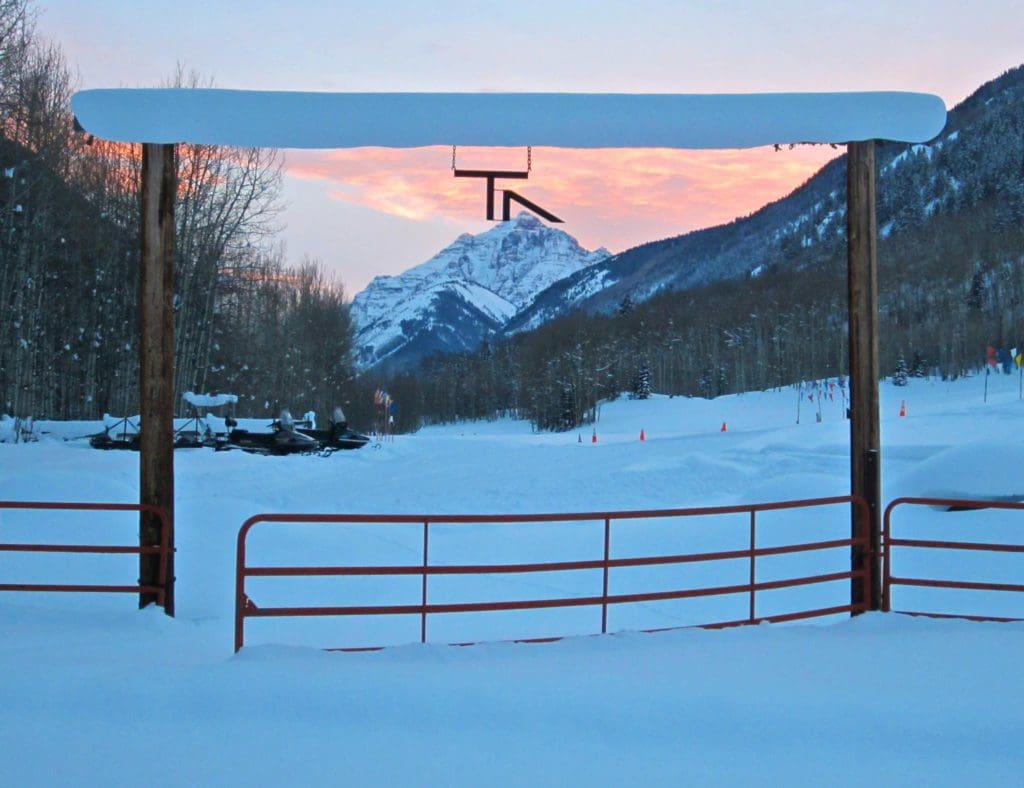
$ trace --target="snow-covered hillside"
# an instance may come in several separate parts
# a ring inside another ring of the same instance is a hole
[[[825,255],[845,260],[845,156],[840,156],[787,196],[733,222],[634,247],[559,282],[516,318],[514,328],[529,328],[573,308],[609,313],[628,295],[637,304],[661,292],[684,291],[721,281],[755,277],[773,264],[796,272]],[[878,147],[877,209],[879,234],[882,239],[947,223],[952,218],[965,219],[964,242],[974,233],[987,237],[985,200],[993,201],[996,230],[1020,225],[1024,212],[1024,190],[1021,186],[1024,82],[1024,67],[1019,66],[985,84],[948,113],[946,130],[928,143],[909,145],[887,143]],[[929,254],[921,247],[915,254],[924,258]]]
[[[553,283],[609,256],[606,250],[586,251],[565,231],[548,226],[525,211],[510,221],[478,235],[464,234],[430,260],[397,276],[378,276],[353,300],[352,315],[356,328],[356,360],[363,368],[387,361],[393,365],[408,364],[430,352],[474,350],[489,334],[499,330]]]
[[[706,400],[662,397],[603,405],[594,444],[589,435],[533,433],[525,422],[506,420],[431,428],[372,448],[322,457],[270,457],[198,450],[176,452],[177,619],[136,609],[132,595],[0,594],[0,785],[137,785],[141,773],[154,785],[412,784],[419,785],[688,785],[860,785],[867,774],[879,785],[1007,785],[1019,783],[1024,757],[1019,742],[1024,704],[1024,625],[931,621],[879,614],[800,625],[579,637],[543,645],[495,644],[453,649],[443,643],[471,639],[594,632],[593,609],[443,617],[431,626],[432,645],[419,645],[419,619],[250,619],[245,650],[231,654],[235,539],[240,523],[256,512],[537,512],[694,506],[841,494],[848,488],[848,426],[839,401],[823,401],[819,423],[804,394],[789,389]],[[1023,496],[1024,439],[1015,427],[1024,415],[1017,374],[992,377],[963,379],[952,383],[914,380],[905,389],[882,385],[883,498],[907,495]],[[137,501],[138,455],[99,451],[61,437],[87,433],[87,424],[39,423],[46,433],[37,444],[0,444],[0,499]],[[308,525],[274,536],[252,534],[252,563],[415,563],[422,549],[422,530],[382,525],[321,533]],[[523,529],[474,526],[437,531],[436,558],[494,563],[518,555],[573,559],[600,555],[600,540],[561,525]],[[132,516],[34,515],[0,509],[0,543],[39,541],[131,543],[138,528]],[[137,566],[133,558],[0,553],[0,582],[134,582]],[[270,579],[252,589],[255,603],[307,602],[315,595],[355,604],[419,593],[419,577],[385,587],[349,578],[325,578],[300,592]],[[431,577],[431,598],[529,598],[576,592],[567,572],[450,584]],[[901,523],[983,540],[1024,543],[1024,515],[923,510]],[[732,528],[704,521],[685,528],[644,524],[617,532],[615,548],[680,553],[725,537]],[[652,602],[612,615],[612,629],[683,625],[700,611]],[[967,568],[971,579],[1020,583],[1020,559],[977,560]],[[977,607],[1024,617],[1024,594],[981,593]],[[400,644],[376,653],[326,653],[306,645]],[[620,580],[637,585],[666,580],[665,567],[651,567]],[[943,557],[933,569],[955,577],[964,567]],[[834,524],[809,518],[800,527],[832,528]],[[947,595],[939,606],[964,604]]]

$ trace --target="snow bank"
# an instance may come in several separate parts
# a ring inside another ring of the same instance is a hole
[[[0,760],[0,783],[28,787],[59,783],[134,786],[142,773],[156,786],[340,784],[477,786],[482,785],[863,785],[865,772],[882,785],[1009,785],[1018,783],[1024,757],[1018,741],[1024,686],[1019,666],[1024,627],[868,617],[828,628],[794,627],[583,638],[538,646],[411,647],[370,654],[335,654],[269,645],[224,658],[198,622],[162,620],[157,612],[68,616],[0,609],[0,627],[18,636],[0,651],[0,737],[9,756]]]

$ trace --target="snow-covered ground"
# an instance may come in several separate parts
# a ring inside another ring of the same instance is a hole
[[[812,403],[788,389],[707,400],[664,397],[604,404],[596,433],[536,434],[523,422],[476,423],[437,428],[332,457],[268,457],[197,450],[176,452],[177,619],[152,609],[137,612],[133,596],[0,593],[0,785],[249,785],[378,783],[423,785],[616,784],[1019,784],[1024,766],[1024,679],[1020,670],[1024,625],[925,620],[884,614],[718,631],[691,629],[640,635],[637,628],[678,626],[718,617],[717,600],[615,606],[608,621],[620,634],[595,637],[595,609],[437,618],[430,623],[430,645],[419,645],[419,620],[264,619],[247,622],[245,650],[232,654],[234,545],[241,522],[258,512],[459,513],[569,512],[714,505],[845,494],[848,489],[848,427],[839,398]],[[1017,376],[992,375],[983,403],[984,378],[882,388],[883,487],[885,501],[900,495],[1024,496],[1024,441],[1017,427],[1024,414]],[[35,425],[49,433],[35,444],[0,444],[0,500],[137,501],[137,454],[91,450],[85,441],[63,441],[99,428],[80,423]],[[418,526],[269,527],[250,536],[251,563],[414,563],[422,548]],[[562,525],[438,527],[431,535],[432,560],[492,562],[600,558],[600,527]],[[742,547],[746,520],[646,522],[612,531],[616,555]],[[41,515],[0,509],[0,543],[39,541],[130,543],[136,538],[132,516]],[[334,578],[316,585],[279,581],[246,586],[258,605],[417,601],[420,578],[390,582]],[[0,553],[0,582],[135,582],[135,559]],[[593,578],[544,574],[430,583],[432,602],[593,594]],[[900,513],[901,531],[1023,544],[1024,513],[949,513],[922,509]],[[1024,616],[1024,594],[974,594],[970,599],[900,588],[894,606]],[[904,573],[1020,583],[1021,561],[978,554],[967,564],[907,556]],[[758,522],[764,539],[819,538],[846,529],[844,511]],[[613,591],[655,590],[680,579],[656,567],[615,578]],[[832,584],[762,604],[833,603],[848,591]],[[494,643],[456,649],[445,642],[555,634],[574,636],[544,645]],[[841,551],[757,571],[822,571],[845,560]],[[706,567],[681,582],[730,583],[739,567]],[[378,653],[327,653],[313,646],[396,644]]]

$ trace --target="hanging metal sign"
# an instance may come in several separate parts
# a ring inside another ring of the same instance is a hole
[[[528,179],[532,166],[532,147],[527,148],[527,171],[501,170],[480,170],[458,169],[456,165],[456,146],[452,148],[452,169],[455,177],[485,178],[487,183],[486,202],[486,220],[495,221],[495,180],[500,179]],[[501,221],[509,221],[511,217],[511,205],[513,201],[552,223],[563,223],[563,220],[516,192],[509,189],[501,189],[503,195]]]

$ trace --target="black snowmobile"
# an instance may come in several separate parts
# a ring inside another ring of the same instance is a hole
[[[270,424],[273,431],[268,433],[256,432],[237,428],[237,421],[230,417],[225,421],[229,431],[225,440],[216,445],[216,450],[239,449],[247,452],[274,455],[283,455],[321,452],[323,448],[319,440],[296,430],[295,423],[288,410],[283,410],[279,419]]]
[[[327,430],[318,430],[308,422],[300,423],[296,430],[301,434],[317,440],[328,453],[338,450],[357,449],[362,447],[370,441],[369,437],[354,431],[349,428],[341,407],[335,407]]]

